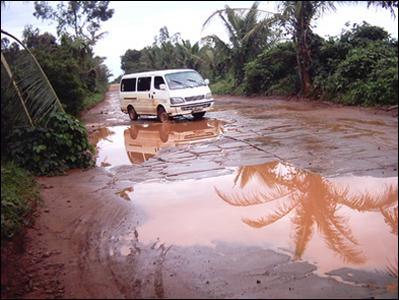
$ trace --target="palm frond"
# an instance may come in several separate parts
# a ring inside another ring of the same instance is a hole
[[[398,206],[397,206],[393,208],[382,209],[380,210],[383,216],[384,216],[384,220],[387,225],[391,227],[391,232],[396,235],[398,235]]]
[[[294,259],[300,259],[305,251],[306,247],[312,236],[313,230],[314,219],[311,210],[304,208],[302,204],[297,207],[295,216],[293,220],[295,227],[294,240],[295,246]]]
[[[210,41],[214,43],[216,47],[217,48],[221,49],[227,52],[231,51],[230,50],[229,46],[222,40],[217,36],[215,35],[209,35],[204,37],[203,36],[202,40]]]
[[[242,37],[241,42],[242,43],[248,42],[249,38],[250,39],[257,34],[264,28],[266,28],[271,25],[274,21],[274,19],[266,19],[256,24]]]
[[[289,204],[284,203],[280,206],[271,214],[267,216],[253,220],[247,218],[243,218],[242,221],[246,224],[254,228],[259,228],[267,226],[279,220],[291,212],[298,204],[298,203],[299,202],[291,200]]]
[[[318,222],[319,228],[324,237],[325,242],[330,249],[340,255],[345,261],[356,264],[360,264],[365,262],[365,258],[362,252],[354,247],[353,245],[349,244],[345,238],[340,231],[336,229],[334,225],[328,219],[324,222]]]
[[[249,206],[267,203],[278,199],[287,195],[288,194],[281,194],[277,191],[276,193],[247,192],[245,193],[239,192],[228,194],[221,191],[215,187],[216,194],[224,201],[233,206]]]
[[[338,202],[358,211],[372,211],[379,210],[383,208],[391,206],[398,201],[398,186],[393,184],[385,188],[385,191],[377,195],[373,195],[368,192],[362,195],[355,196],[349,197],[350,196],[342,197],[338,197]]]
[[[396,258],[394,263],[390,261],[388,261],[386,268],[386,273],[387,271],[388,275],[394,278],[398,278],[398,263],[397,258]]]
[[[25,50],[20,51],[19,56],[11,65],[7,64],[5,59],[2,53],[2,65],[7,69],[5,63],[11,71],[7,73],[13,83],[14,92],[11,91],[10,95],[14,95],[19,98],[22,97],[26,110],[15,111],[16,116],[16,120],[23,120],[26,116],[26,111],[34,124],[45,123],[52,112],[59,111],[63,111],[62,106],[57,96],[48,79],[33,54],[14,36],[2,30],[1,33],[10,37],[17,41]]]

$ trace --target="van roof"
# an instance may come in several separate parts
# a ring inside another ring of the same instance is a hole
[[[135,77],[143,75],[149,76],[158,75],[163,75],[177,72],[188,71],[196,71],[192,69],[168,69],[166,70],[158,70],[143,72],[138,73],[134,73],[126,74],[122,76],[122,79],[127,78]]]

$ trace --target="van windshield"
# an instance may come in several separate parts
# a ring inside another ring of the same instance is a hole
[[[168,84],[169,89],[172,90],[179,89],[196,87],[206,85],[203,78],[202,77],[198,72],[194,71],[185,71],[181,72],[178,72],[165,75],[166,80]]]

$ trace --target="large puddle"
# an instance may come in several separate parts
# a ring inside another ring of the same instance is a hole
[[[213,119],[196,120],[179,120],[169,123],[159,123],[152,121],[135,122],[130,126],[118,126],[102,128],[93,133],[90,138],[93,145],[96,145],[97,151],[96,166],[107,167],[134,164],[140,164],[157,154],[160,149],[165,148],[174,147],[215,140],[223,131],[223,122]]]
[[[213,246],[220,242],[248,246],[256,246],[283,251],[296,260],[305,260],[315,264],[319,274],[346,267],[370,271],[377,271],[397,277],[398,271],[398,177],[383,178],[350,176],[325,178],[318,174],[298,169],[291,165],[277,161],[270,161],[262,164],[238,167],[230,175],[194,180],[186,180],[170,182],[143,182],[120,192],[120,196],[131,201],[141,218],[135,232],[121,238],[125,243],[120,250],[120,255],[129,255],[130,240],[138,237],[145,244],[160,242],[167,245],[190,246]],[[138,122],[128,126],[119,126],[100,129],[90,137],[98,150],[97,165],[105,167],[122,165],[139,164],[154,156],[163,148],[215,140],[223,131],[223,124],[217,120],[205,119],[198,121],[173,122],[166,124],[150,122]]]
[[[398,247],[397,239],[398,227],[398,177],[386,178],[362,177],[351,176],[336,178],[324,178],[317,174],[297,169],[293,166],[276,161],[272,161],[260,165],[244,166],[237,168],[233,174],[220,177],[176,182],[155,182],[138,184],[127,194],[142,218],[137,228],[137,232],[121,238],[127,242],[121,249],[122,256],[129,253],[129,239],[134,238],[138,232],[140,242],[149,243],[159,241],[168,245],[190,246],[199,245],[213,246],[220,241],[241,245],[260,246],[286,252],[295,260],[305,260],[315,264],[320,274],[343,267],[384,272],[397,277]]]

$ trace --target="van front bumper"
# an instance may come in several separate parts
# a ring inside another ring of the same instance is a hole
[[[196,103],[185,103],[177,105],[170,106],[170,111],[167,113],[171,116],[183,115],[201,112],[205,112],[211,110],[214,104],[213,100],[204,102]]]

